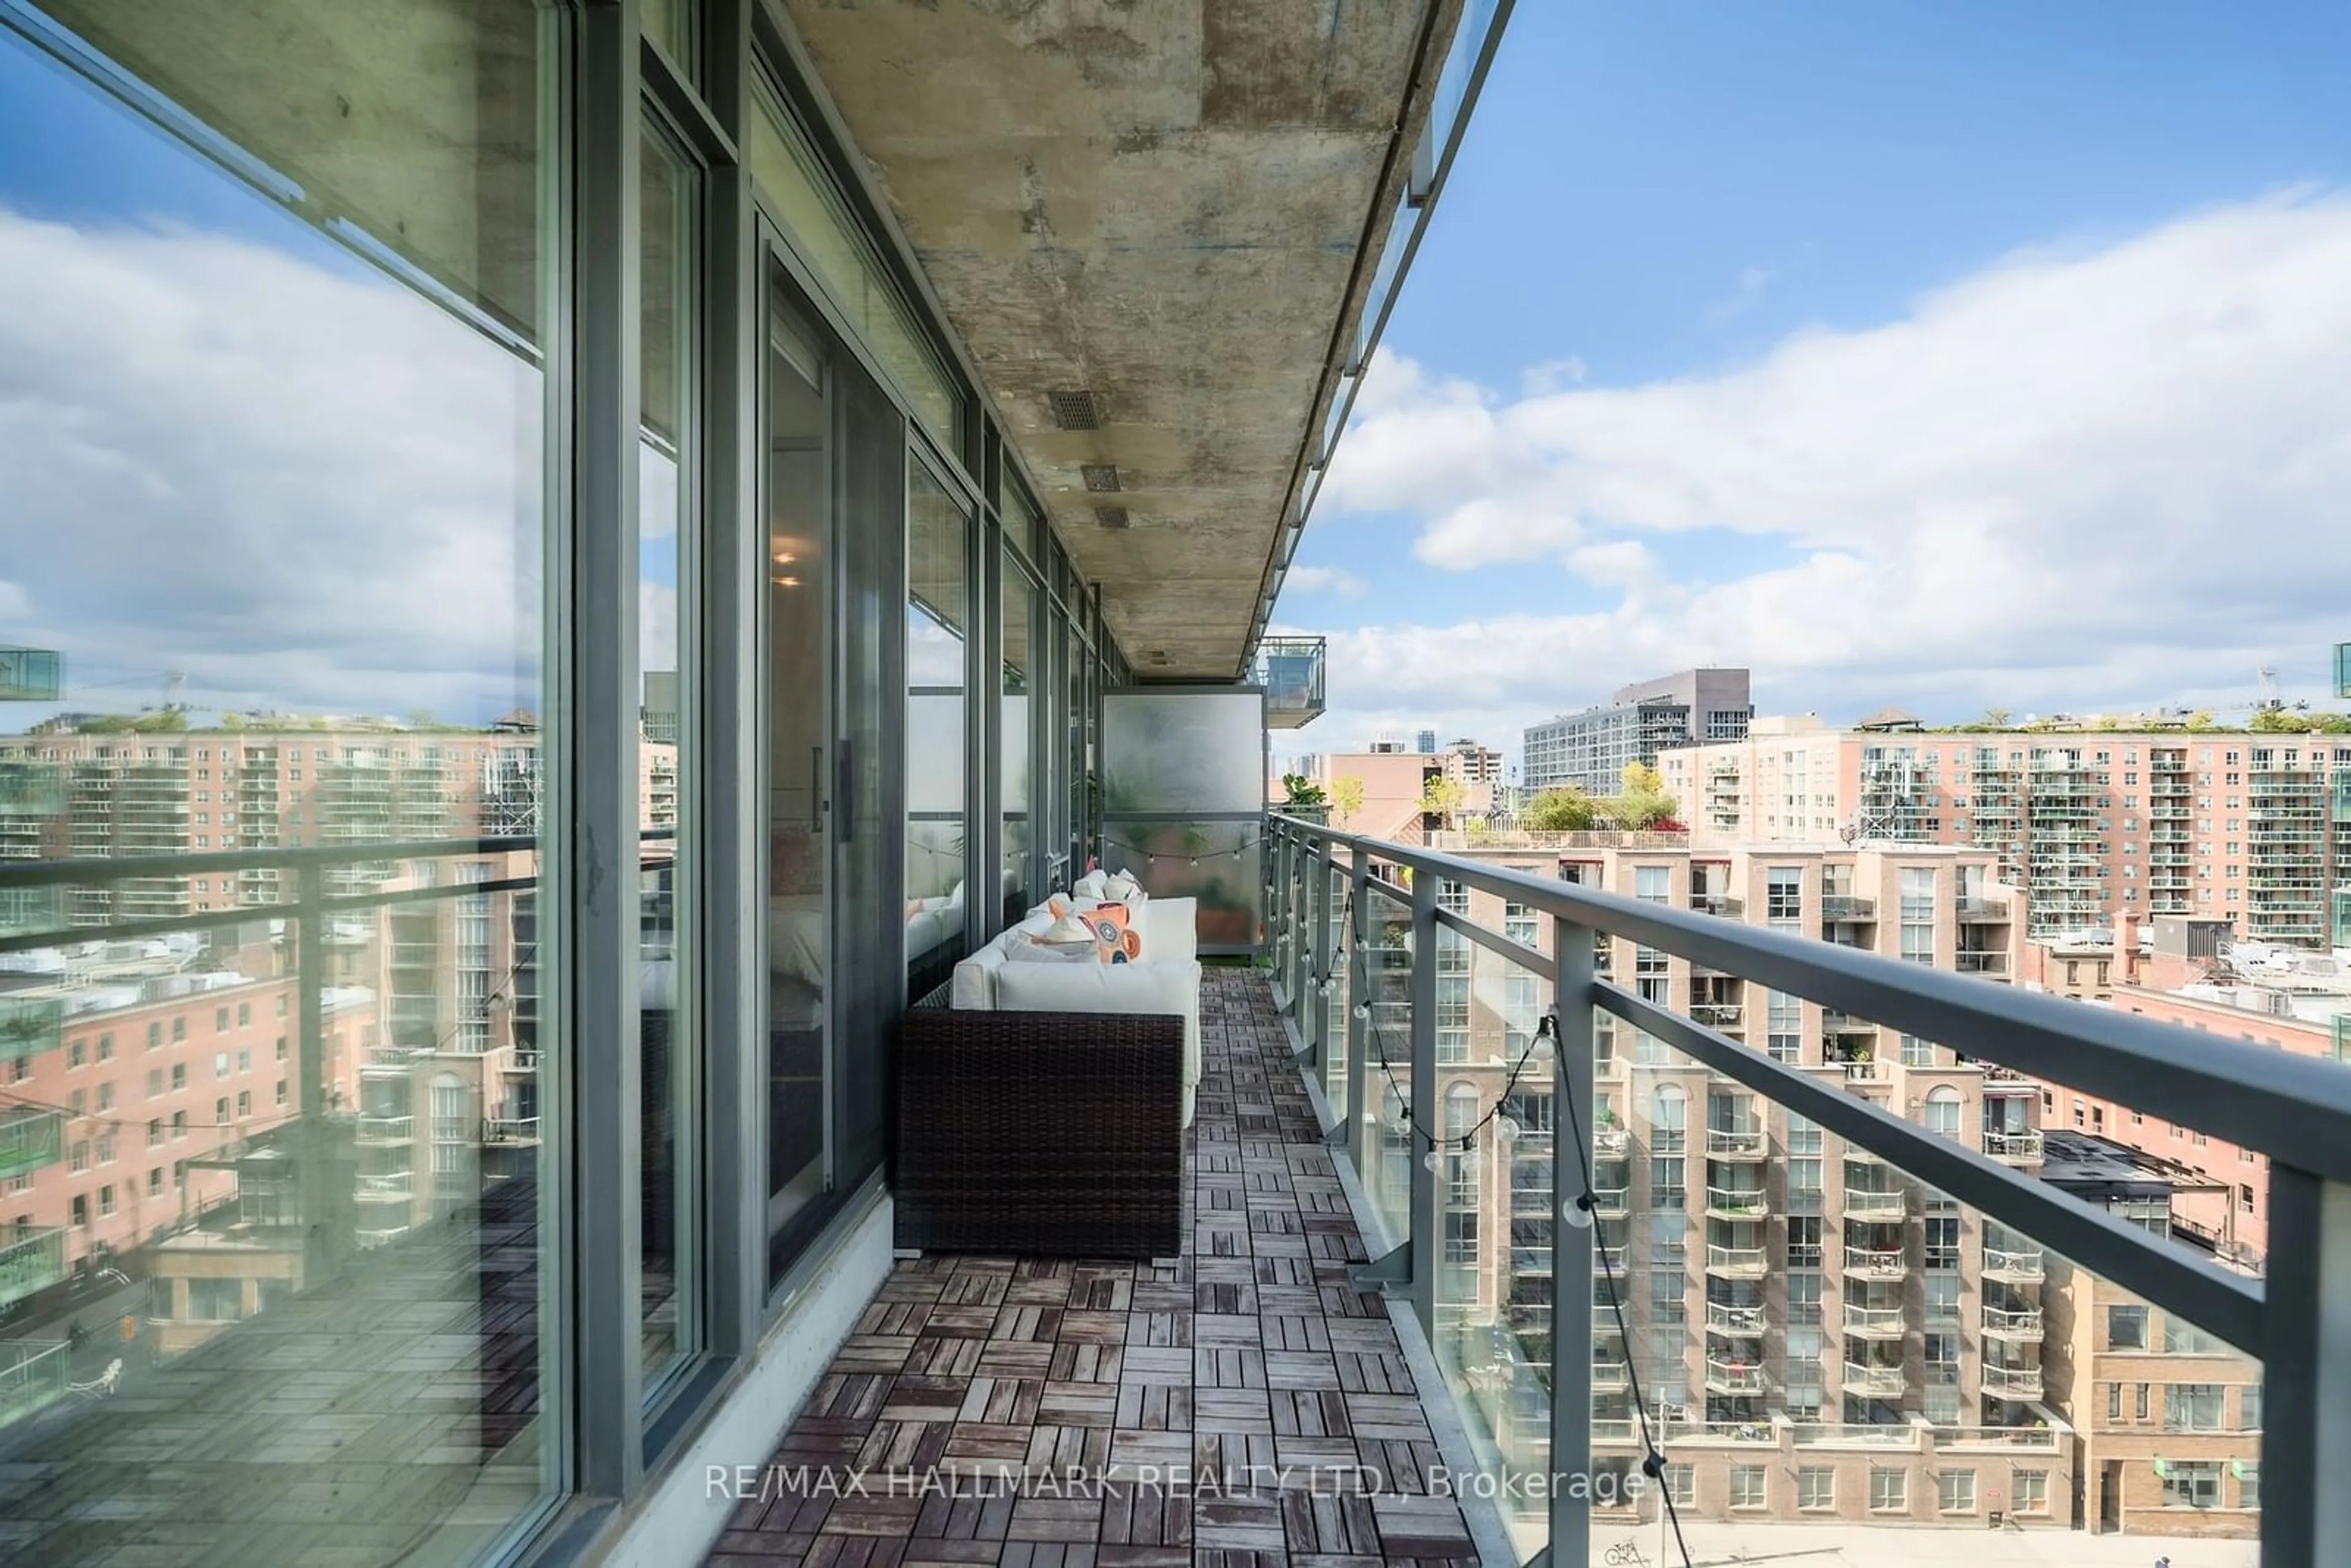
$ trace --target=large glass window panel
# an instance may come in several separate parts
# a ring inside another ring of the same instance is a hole
[[[67,677],[57,696],[0,706],[0,767],[40,776],[0,824],[0,896],[21,863],[87,862],[89,874],[16,911],[11,942],[55,934],[8,994],[23,1047],[10,1082],[10,1232],[0,1258],[0,1463],[58,1478],[0,1498],[0,1536],[12,1561],[466,1561],[551,1497],[565,1421],[549,1303],[563,1215],[541,1149],[542,1089],[566,1071],[556,929],[537,895],[543,808],[549,400],[542,348],[554,315],[561,13],[524,3],[361,8],[275,3],[126,5],[66,2],[0,16],[0,570],[12,582],[8,639],[60,653]],[[59,1075],[88,1047],[76,1085],[113,1071],[83,1114]],[[102,985],[66,948],[112,943]],[[76,1174],[68,1151],[89,1143],[98,1168]]]
[[[649,124],[642,141],[640,218],[642,233],[639,663],[640,685],[642,1291],[643,1374],[650,1386],[695,1349],[694,1268],[679,1250],[693,1242],[688,1121],[697,1074],[693,1011],[698,969],[690,810],[698,788],[698,750],[690,584],[699,551],[697,408],[698,171],[664,132]]]
[[[1003,552],[1001,598],[1002,651],[1000,730],[1001,894],[1003,923],[1017,924],[1030,904],[1033,879],[1030,775],[1033,768],[1031,712],[1037,684],[1035,637],[1038,590],[1008,541]]]
[[[970,516],[922,464],[910,464],[908,499],[905,940],[909,998],[920,998],[947,979],[965,952],[967,852],[966,807],[967,630],[970,622]]]

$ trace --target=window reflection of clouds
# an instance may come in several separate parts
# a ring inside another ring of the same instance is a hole
[[[350,277],[253,241],[174,226],[38,221],[0,206],[0,559],[29,604],[17,622],[25,642],[66,648],[80,665],[185,670],[191,687],[290,709],[435,710],[482,718],[512,706],[536,683],[541,416],[538,370],[395,285]]]

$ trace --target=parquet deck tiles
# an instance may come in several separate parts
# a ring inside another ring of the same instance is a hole
[[[709,1563],[846,1568],[1453,1568],[1476,1562],[1458,1504],[1430,1486],[1438,1454],[1383,1301],[1351,1289],[1348,1270],[1366,1257],[1295,1069],[1266,981],[1252,969],[1209,968],[1202,998],[1204,1072],[1187,1155],[1189,1245],[1174,1267],[963,1256],[902,1260],[865,1312],[763,1473],[760,1497],[739,1503]]]

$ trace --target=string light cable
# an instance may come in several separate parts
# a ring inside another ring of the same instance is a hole
[[[1500,1119],[1523,1073],[1531,1066],[1549,1066],[1562,1034],[1556,1003],[1538,1019],[1535,1035],[1519,1055],[1492,1106],[1464,1134],[1442,1137],[1411,1120],[1409,1098],[1390,1061],[1386,1030],[1380,1026],[1369,1000],[1371,944],[1357,943],[1363,992],[1353,1000],[1353,1016],[1364,1022],[1378,1063],[1397,1105],[1404,1107],[1401,1122],[1411,1149],[1426,1148],[1423,1158],[1434,1171],[1447,1145],[1458,1145],[1457,1154],[1468,1156],[1483,1129]],[[1669,1486],[1665,1485],[1665,1459],[1639,1381],[1635,1356],[1625,1357],[1629,1396],[1640,1427],[1643,1450],[1641,1471],[1656,1485],[1684,1568],[1691,1568],[1691,1560]],[[1577,1155],[1575,1176],[1582,1190],[1559,1208],[1559,1221],[1578,1229],[1595,1226],[1597,1203],[1592,1155],[1585,1140],[1582,1109],[1575,1104],[1563,1074],[1554,1082],[1554,1092],[1567,1102],[1561,1112],[1573,1134]],[[1594,1248],[1608,1306],[1622,1342],[1632,1343],[1616,1272],[1605,1246]],[[1354,910],[1352,887],[1341,911],[1341,930],[1345,931]],[[1328,997],[1334,981],[1328,972],[1315,979],[1319,993]],[[1344,961],[1344,945],[1332,956],[1333,968]]]
[[[1643,1454],[1640,1469],[1655,1484],[1684,1568],[1691,1568],[1691,1560],[1670,1487],[1665,1484],[1665,1460],[1639,1380],[1638,1356],[1629,1353],[1633,1344],[1615,1272],[1605,1245],[1593,1248],[1607,1301],[1621,1342],[1628,1347],[1625,1362],[1630,1400],[1640,1428]],[[1554,1083],[1555,1093],[1564,1102],[1560,1117],[1573,1132],[1577,1155],[1575,1174],[1582,1190],[1560,1208],[1560,1221],[1578,1229],[1593,1228],[1596,1223],[1597,1202],[1592,1154],[1585,1141],[1583,1110],[1574,1103],[1567,1075],[1560,1074]],[[1542,1019],[1545,1033],[1559,1033],[1557,1002]]]

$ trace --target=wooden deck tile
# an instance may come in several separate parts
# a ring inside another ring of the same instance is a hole
[[[1353,1291],[1347,1271],[1368,1256],[1289,1058],[1285,1033],[1260,976],[1220,967],[1203,977],[1204,1073],[1187,1157],[1187,1250],[1167,1264],[935,1255],[897,1263],[778,1448],[778,1464],[809,1468],[802,1493],[739,1506],[707,1562],[837,1568],[1450,1568],[1474,1561],[1459,1508],[1430,1484],[1441,1461],[1382,1297]],[[862,1472],[864,1496],[842,1486]]]

